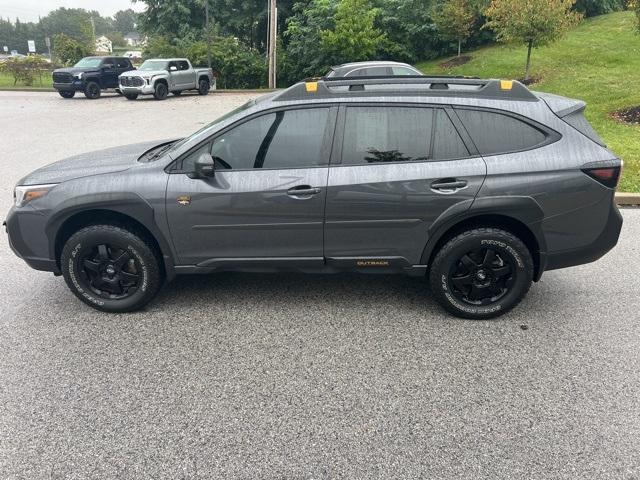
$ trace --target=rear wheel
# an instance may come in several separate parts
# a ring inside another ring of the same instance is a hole
[[[521,240],[511,233],[497,228],[482,227],[466,231],[450,239],[437,253],[430,268],[429,280],[432,291],[437,301],[449,312],[459,317],[473,319],[486,319],[500,316],[515,307],[524,297],[529,289],[533,278],[533,262],[530,252]]]
[[[158,82],[155,87],[154,92],[154,98],[157,100],[163,100],[167,98],[168,93],[168,89],[166,84],[162,82]]]
[[[136,93],[127,93],[123,95],[129,100],[135,100],[138,98],[138,94]]]
[[[210,83],[208,79],[206,78],[202,78],[204,79],[200,79],[198,86],[198,93],[201,95],[207,95],[209,92],[210,87]]]
[[[96,99],[100,97],[101,91],[100,85],[96,82],[92,81],[89,81],[85,86],[84,93],[87,98],[92,99]]]
[[[79,299],[96,309],[108,312],[124,312],[136,310],[144,306],[155,296],[161,285],[161,276],[158,258],[154,253],[153,247],[140,236],[126,229],[111,225],[93,225],[82,229],[71,236],[65,244],[61,256],[61,268],[66,282],[71,290]]]
[[[75,95],[75,91],[58,91],[59,95],[64,98],[67,99],[73,98]]]

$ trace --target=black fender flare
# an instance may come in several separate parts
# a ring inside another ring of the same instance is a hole
[[[484,215],[490,215],[509,218],[517,221],[527,227],[534,236],[539,248],[539,270],[538,277],[542,273],[546,264],[546,244],[544,235],[542,231],[541,224],[545,214],[536,200],[528,196],[493,196],[467,200],[456,204],[444,211],[432,224],[428,230],[428,239],[421,257],[421,265],[427,265],[436,246],[442,237],[452,228],[462,222]]]
[[[167,280],[172,279],[175,275],[174,253],[170,243],[158,226],[153,207],[145,200],[137,194],[128,192],[123,192],[118,194],[110,193],[87,194],[74,197],[62,202],[50,215],[45,228],[48,241],[50,258],[57,260],[56,255],[56,241],[60,230],[67,220],[77,214],[94,210],[110,211],[134,219],[148,230],[159,245],[162,254]]]

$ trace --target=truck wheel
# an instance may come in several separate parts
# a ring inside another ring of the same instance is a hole
[[[140,309],[154,297],[161,285],[161,274],[158,258],[154,253],[153,247],[141,237],[126,229],[112,225],[92,225],[84,228],[73,234],[64,245],[60,259],[62,272],[69,288],[79,299],[96,309],[107,312],[125,312]]]
[[[437,253],[431,265],[429,273],[429,283],[434,296],[444,309],[458,317],[472,319],[487,319],[499,316],[514,308],[524,297],[529,289],[532,281],[534,268],[531,254],[523,242],[511,233],[497,228],[479,227],[461,233],[450,239]]]
[[[201,95],[207,95],[209,92],[210,87],[210,83],[208,79],[204,78],[199,81],[198,93]]]
[[[123,95],[129,100],[136,100],[138,98],[138,94],[136,93],[128,93]]]
[[[171,92],[171,93],[176,96],[180,96],[182,93],[182,91],[175,91]]]
[[[73,98],[75,95],[75,91],[58,91],[59,95],[64,98],[67,99]]]
[[[98,83],[94,82],[95,81],[91,81],[86,84],[84,91],[85,96],[90,99],[96,99],[100,97],[101,93],[101,89]]]
[[[154,94],[154,98],[157,100],[163,100],[167,98],[168,93],[168,89],[166,84],[162,82],[158,82],[155,87]]]

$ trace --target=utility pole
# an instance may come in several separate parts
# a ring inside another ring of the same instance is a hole
[[[211,47],[211,32],[209,18],[209,0],[204,0],[205,12],[205,24],[206,32],[207,46],[207,50],[208,68],[210,69],[212,68]]]
[[[268,63],[269,67],[268,76],[268,85],[270,89],[276,88],[276,49],[277,27],[277,11],[276,0],[269,0],[268,29]]]

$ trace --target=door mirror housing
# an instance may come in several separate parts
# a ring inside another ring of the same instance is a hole
[[[173,65],[169,67],[169,70],[172,72],[174,72],[178,70],[176,66]]]
[[[207,178],[215,176],[215,165],[213,157],[210,153],[202,153],[195,162],[194,167],[194,173],[190,176],[193,178]]]

